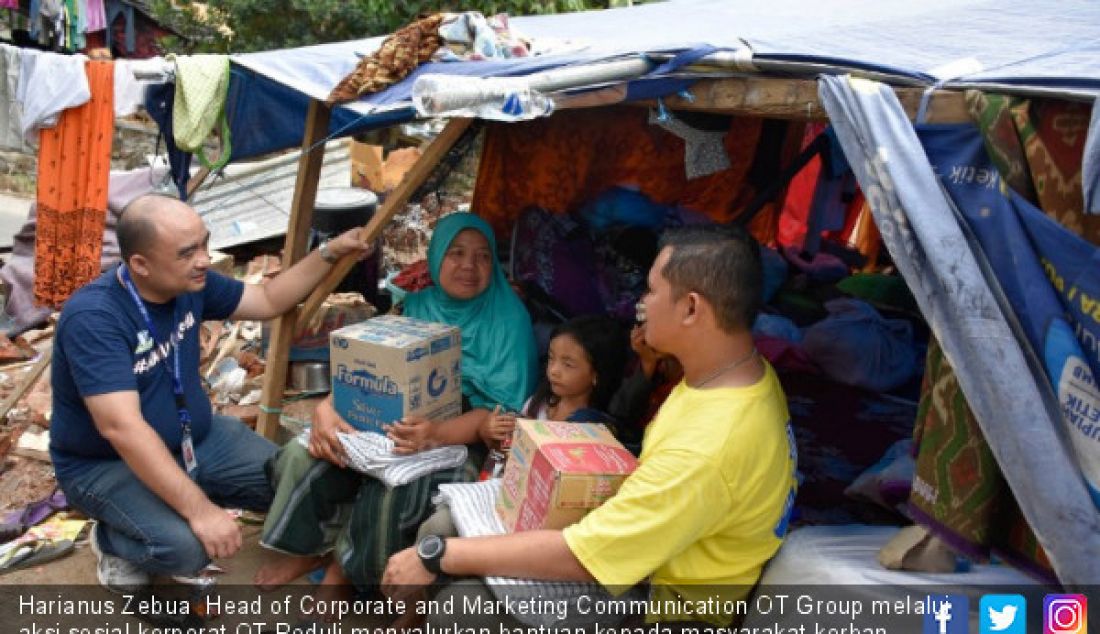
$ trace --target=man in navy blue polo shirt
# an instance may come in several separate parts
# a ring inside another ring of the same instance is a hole
[[[90,541],[98,559],[97,578],[107,588],[121,592],[147,584],[150,574],[194,576],[213,559],[231,557],[241,548],[241,530],[221,506],[266,510],[273,494],[262,467],[277,448],[233,418],[213,414],[198,373],[200,324],[206,319],[266,320],[282,314],[300,302],[342,255],[356,253],[364,257],[371,249],[355,229],[329,241],[285,272],[263,285],[247,285],[210,270],[209,233],[199,215],[184,202],[150,194],[133,201],[122,214],[117,229],[123,263],[77,291],[65,304],[57,329],[52,370],[53,404],[50,450],[59,483],[72,506],[98,521]]]

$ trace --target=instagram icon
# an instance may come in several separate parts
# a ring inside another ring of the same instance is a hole
[[[1050,594],[1045,596],[1043,612],[1044,620],[1044,634],[1087,634],[1087,600],[1084,594]]]

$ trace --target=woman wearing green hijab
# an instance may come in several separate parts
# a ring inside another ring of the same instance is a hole
[[[457,326],[461,329],[463,394],[469,398],[472,407],[491,409],[497,404],[517,412],[537,384],[537,353],[529,315],[522,303],[513,291],[495,257],[496,246],[491,227],[482,219],[468,212],[443,217],[436,226],[427,254],[430,275],[435,285],[408,296],[404,304],[404,314],[410,317]]]
[[[414,416],[394,423],[388,436],[395,441],[395,453],[410,454],[432,446],[473,443],[466,465],[433,473],[391,490],[379,481],[350,470],[335,432],[355,431],[335,413],[329,398],[316,408],[308,451],[294,439],[281,450],[274,465],[275,500],[266,519],[261,544],[288,555],[262,567],[256,575],[256,584],[266,589],[286,583],[324,563],[335,546],[337,557],[327,571],[326,582],[367,587],[378,583],[389,556],[413,543],[418,525],[432,512],[431,499],[441,483],[475,480],[485,452],[478,433],[496,407],[517,412],[536,385],[537,355],[530,318],[496,261],[494,235],[488,224],[473,214],[462,213],[444,217],[436,226],[428,251],[429,270],[434,286],[409,295],[404,302],[405,316],[457,326],[461,329],[464,414],[447,421],[430,421]]]

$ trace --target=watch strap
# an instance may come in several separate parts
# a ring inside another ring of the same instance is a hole
[[[320,257],[326,262],[330,264],[334,264],[340,260],[339,256],[334,255],[329,248],[330,239],[326,239],[319,245],[318,250]]]
[[[433,556],[427,557],[422,554],[418,544],[417,553],[424,567],[430,572],[437,575],[444,575],[441,566],[441,561],[446,549],[446,540],[441,536],[432,535],[424,537],[426,539],[433,537],[441,541],[441,547],[438,552]]]

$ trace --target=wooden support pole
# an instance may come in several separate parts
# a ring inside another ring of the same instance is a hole
[[[200,168],[196,174],[189,179],[186,185],[186,196],[189,201],[192,196],[202,185],[211,173],[210,169],[204,166]]]
[[[677,95],[665,98],[664,103],[671,110],[700,111],[772,118],[802,120],[827,120],[827,114],[819,101],[817,80],[764,77],[737,77],[699,81],[689,89],[693,99],[689,100]],[[928,111],[928,123],[967,123],[971,121],[965,101],[965,93],[958,91],[938,90],[932,96]],[[909,117],[915,118],[923,94],[924,88],[894,87],[895,92]],[[638,102],[645,105],[652,105],[652,102]]]
[[[20,382],[10,394],[0,403],[0,421],[6,421],[8,414],[12,408],[26,393],[37,381],[46,368],[50,365],[52,358],[52,346],[42,351],[39,357],[31,368],[20,380]]]
[[[309,105],[289,223],[284,244],[282,268],[284,272],[307,254],[307,244],[324,156],[324,140],[328,132],[331,110],[322,101],[312,100]],[[257,432],[266,438],[273,439],[278,429],[281,405],[286,381],[289,352],[297,318],[297,311],[292,310],[274,321],[266,361],[259,415],[256,428]]]
[[[471,123],[471,119],[465,118],[450,119],[446,127],[427,147],[419,159],[405,175],[401,182],[386,198],[380,209],[375,213],[365,226],[366,240],[371,241],[375,239],[398,211],[402,210],[414,192],[432,173],[437,165],[447,153],[460,139]],[[339,284],[355,264],[357,259],[349,254],[336,263],[319,285],[306,300],[299,313],[299,321],[304,324],[314,315],[328,296]]]

